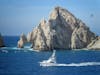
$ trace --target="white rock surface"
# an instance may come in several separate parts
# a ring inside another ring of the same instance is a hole
[[[100,37],[98,37],[90,43],[87,47],[87,49],[89,49],[92,50],[90,49],[95,50],[100,50]]]
[[[23,48],[25,43],[27,42],[27,40],[25,34],[22,33],[20,37],[20,40],[18,42],[18,48]]]

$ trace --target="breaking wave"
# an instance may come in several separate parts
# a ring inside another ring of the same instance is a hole
[[[18,50],[23,51],[32,51],[39,52],[39,50],[33,50],[33,48],[28,47],[30,46],[26,46],[23,48],[11,47],[2,47],[1,50],[16,50],[20,51]]]

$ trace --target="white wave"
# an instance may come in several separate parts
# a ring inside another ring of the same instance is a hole
[[[3,47],[0,49],[10,49],[19,50],[21,48],[13,47]]]
[[[39,50],[35,50],[32,48],[27,49],[30,51],[39,52],[41,52]]]
[[[15,47],[11,47],[11,49],[20,50],[22,48]]]
[[[41,52],[38,50],[33,50],[33,48],[28,47],[30,46],[25,46],[24,48],[12,47],[2,47],[1,49],[9,50],[7,49],[15,50],[19,50],[17,51],[22,50],[25,52],[30,51]]]
[[[6,49],[8,47],[1,47],[1,49]]]
[[[24,46],[24,48],[29,49],[31,47],[29,46]]]
[[[100,65],[100,62],[84,62],[80,63],[76,63],[64,64],[52,63],[45,64],[43,65],[39,65],[42,66],[64,66],[69,67],[67,66],[72,67],[70,66],[75,67],[88,66],[93,66]]]
[[[3,53],[8,53],[8,50],[2,50]]]
[[[25,52],[30,51],[40,52],[38,51],[40,50],[33,50],[33,48],[28,47],[30,46],[25,46],[24,48],[12,47],[11,48],[11,49],[20,50],[24,50]]]

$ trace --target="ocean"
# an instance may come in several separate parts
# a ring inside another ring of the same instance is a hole
[[[38,52],[34,50],[33,50],[27,46],[24,46],[26,47],[21,49],[17,48],[17,42],[19,38],[18,36],[6,36],[5,35],[4,40],[6,47],[2,48],[0,48],[0,75],[100,75],[100,51],[96,50],[97,51],[93,50],[88,50],[90,51],[83,50],[79,50],[75,51],[71,50],[56,50],[56,64],[57,64],[56,66],[52,66],[46,67],[40,66],[40,65],[39,61],[40,62],[44,60],[46,60],[52,55],[52,51],[44,51]],[[65,64],[62,66],[60,66],[60,64]]]

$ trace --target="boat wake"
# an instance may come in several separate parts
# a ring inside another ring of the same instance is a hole
[[[86,62],[78,63],[74,63],[64,64],[56,63],[56,59],[55,54],[56,51],[54,49],[52,56],[47,60],[43,60],[42,62],[38,62],[40,63],[40,66],[48,67],[51,66],[67,66],[65,67],[69,66],[70,68],[70,66],[74,67],[87,66],[93,66],[100,65],[100,62]]]
[[[46,67],[44,66],[48,67],[47,66],[49,67],[50,66],[64,66],[69,67],[67,66],[72,67],[70,66],[75,67],[88,66],[96,66],[100,65],[100,62],[84,62],[80,63],[76,63],[64,64],[53,63],[49,63],[45,65],[40,65],[42,66]]]

